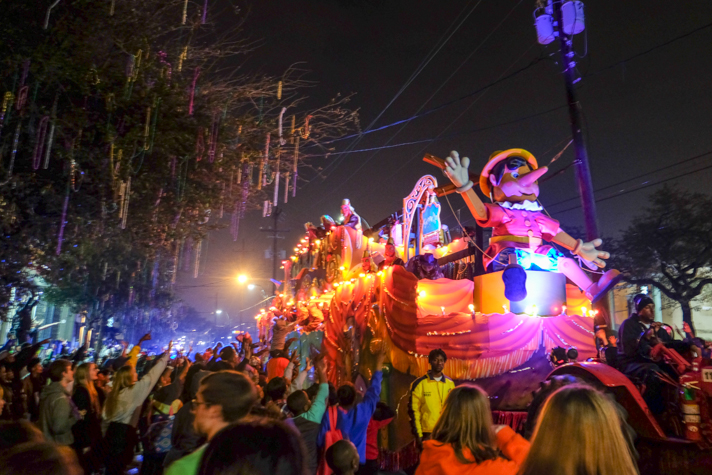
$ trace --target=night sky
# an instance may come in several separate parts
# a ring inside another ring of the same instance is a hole
[[[449,183],[439,170],[421,161],[425,152],[444,157],[453,149],[472,158],[471,170],[478,173],[492,151],[525,147],[545,166],[571,140],[566,107],[565,93],[555,43],[544,48],[537,43],[533,20],[534,0],[430,0],[259,0],[237,3],[246,17],[246,34],[261,41],[261,46],[241,68],[278,76],[291,64],[302,61],[319,85],[309,92],[309,104],[316,106],[339,94],[356,93],[350,107],[360,109],[360,123],[364,129],[380,114],[426,58],[468,13],[460,27],[375,124],[375,128],[398,121],[474,92],[531,64],[537,58],[543,59],[517,75],[481,92],[409,123],[334,144],[336,151],[328,158],[312,158],[313,165],[324,170],[325,179],[306,169],[295,199],[288,201],[280,228],[292,229],[279,247],[291,250],[301,236],[305,221],[317,222],[322,213],[338,217],[341,200],[349,197],[357,212],[372,225],[402,207],[402,200],[422,175],[433,174],[441,184]],[[709,192],[712,176],[712,154],[680,163],[712,149],[712,28],[706,28],[643,55],[647,51],[712,22],[712,1],[599,0],[586,2],[586,31],[575,37],[579,75],[584,76],[577,89],[583,115],[596,200],[599,226],[603,237],[614,237],[645,205],[646,196],[655,191],[658,182],[706,167],[710,168],[666,182],[694,191]],[[181,275],[178,295],[208,318],[218,305],[237,323],[239,311],[258,302],[257,294],[240,287],[233,278],[240,272],[265,279],[271,276],[271,263],[263,254],[272,244],[258,227],[269,227],[273,221],[256,211],[241,223],[239,240],[234,244],[228,230],[212,233],[200,278]],[[541,202],[565,229],[584,226],[572,167],[542,185]],[[574,154],[571,145],[551,167],[550,174],[572,163]],[[438,138],[434,141],[343,155],[339,151],[368,149]],[[443,223],[456,227],[446,199],[441,199]],[[256,308],[243,312],[241,321],[253,326]],[[465,205],[460,196],[449,197],[455,211]],[[473,224],[466,207],[461,212],[464,225]],[[623,181],[664,167],[668,167],[633,181]],[[256,282],[270,289],[269,281]]]

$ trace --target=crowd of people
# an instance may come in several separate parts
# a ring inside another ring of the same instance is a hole
[[[378,433],[396,417],[396,411],[381,401],[382,367],[387,353],[381,344],[365,392],[349,382],[336,387],[328,381],[326,361],[315,352],[304,360],[296,351],[291,353],[284,322],[276,321],[272,338],[261,352],[247,334],[232,344],[205,349],[203,353],[177,353],[170,343],[162,354],[148,357],[140,346],[152,337],[146,334],[132,349],[106,361],[88,361],[83,351],[44,363],[35,357],[42,343],[21,346],[18,352],[0,353],[0,475],[157,474],[176,475],[371,475],[382,474]],[[429,353],[431,371],[411,384],[408,409],[420,460],[414,467],[402,467],[411,475],[473,474],[624,475],[637,473],[634,451],[624,433],[624,423],[610,398],[583,384],[568,384],[551,393],[537,414],[534,432],[529,441],[508,426],[493,425],[488,393],[469,381],[458,385],[443,373],[448,355],[441,349]]]

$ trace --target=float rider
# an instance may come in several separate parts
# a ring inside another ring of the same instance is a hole
[[[480,175],[479,183],[482,193],[490,196],[492,203],[483,203],[472,188],[473,184],[468,174],[469,158],[465,157],[461,159],[455,150],[445,160],[445,172],[462,196],[479,226],[493,228],[490,245],[485,252],[484,259],[485,267],[493,271],[504,270],[505,296],[511,301],[520,301],[526,297],[526,273],[509,255],[527,256],[532,263],[545,259],[554,265],[547,270],[557,269],[582,289],[590,300],[595,303],[614,287],[621,277],[617,270],[610,270],[604,273],[598,282],[593,282],[574,259],[565,257],[546,241],[560,245],[582,259],[591,268],[602,268],[606,265],[604,259],[611,257],[608,252],[597,249],[602,243],[601,239],[585,242],[570,236],[559,227],[559,222],[546,215],[537,201],[539,190],[537,180],[548,171],[547,167],[539,167],[535,158],[530,152],[522,149],[512,149],[492,154]]]
[[[404,266],[405,262],[399,257],[398,258],[396,247],[392,237],[389,237],[385,245],[384,254],[384,259],[378,266],[379,270],[381,270],[385,267],[388,266],[388,267],[396,265]]]
[[[361,272],[367,274],[376,273],[377,269],[371,258],[371,254],[369,250],[364,250],[362,260]]]
[[[350,227],[356,231],[355,245],[356,249],[361,249],[363,238],[362,219],[355,211],[349,199],[342,199],[341,212],[343,219],[343,226],[347,226]]]

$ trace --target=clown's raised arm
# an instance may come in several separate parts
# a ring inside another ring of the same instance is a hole
[[[479,177],[479,185],[483,193],[491,198],[492,203],[484,203],[472,189],[474,185],[468,171],[470,160],[454,151],[442,162],[443,169],[465,201],[480,227],[493,227],[492,237],[484,257],[485,266],[495,271],[506,270],[503,279],[509,274],[520,274],[515,280],[524,281],[523,271],[511,261],[515,251],[549,255],[558,263],[558,269],[583,289],[592,300],[597,300],[621,278],[616,270],[608,271],[598,283],[593,283],[573,259],[566,258],[545,242],[553,242],[567,249],[587,262],[592,267],[605,267],[605,260],[611,255],[607,252],[596,248],[603,243],[600,239],[584,242],[569,235],[559,227],[559,222],[545,214],[541,205],[537,202],[539,191],[537,180],[547,171],[547,167],[539,167],[534,156],[524,149],[511,149],[506,151],[493,153],[484,167]],[[517,285],[518,291],[510,292],[509,300],[519,300],[522,295],[526,295],[522,285]]]

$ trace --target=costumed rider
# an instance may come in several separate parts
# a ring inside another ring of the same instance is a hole
[[[357,235],[355,240],[356,248],[361,249],[363,238],[362,221],[361,217],[356,213],[349,199],[342,199],[341,212],[343,219],[343,225],[350,227],[356,231]]]
[[[595,303],[617,284],[621,277],[617,270],[610,270],[604,273],[598,282],[593,282],[574,259],[565,257],[546,241],[560,245],[582,259],[590,269],[605,267],[604,259],[610,258],[610,253],[597,249],[602,243],[601,239],[585,242],[570,236],[559,227],[559,222],[545,215],[542,207],[537,201],[539,190],[537,180],[548,171],[547,167],[539,167],[535,158],[530,152],[522,149],[509,149],[492,155],[480,173],[479,183],[482,193],[490,196],[492,203],[483,203],[472,188],[473,184],[468,175],[469,158],[465,157],[461,159],[456,151],[452,151],[445,161],[445,172],[464,199],[479,226],[493,228],[490,244],[484,254],[484,266],[491,271],[505,270],[502,276],[505,287],[505,296],[511,301],[520,301],[526,298],[526,274],[518,259],[531,262],[530,270],[558,270],[582,289],[590,300]]]
[[[372,260],[371,255],[369,250],[364,250],[362,260],[361,272],[366,274],[375,273],[377,269]]]
[[[382,270],[386,266],[390,267],[396,265],[404,266],[405,262],[399,257],[398,258],[396,247],[392,237],[389,236],[384,248],[384,252],[385,254],[384,259],[378,266],[378,270]]]

